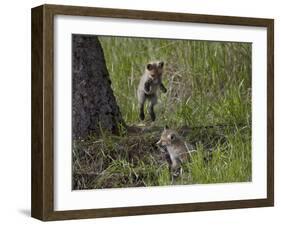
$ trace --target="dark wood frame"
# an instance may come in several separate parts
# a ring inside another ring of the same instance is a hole
[[[70,6],[52,5],[43,5],[32,9],[32,171],[32,188],[31,213],[32,217],[46,221],[51,220],[75,219],[149,214],[154,214],[178,212],[211,210],[257,207],[274,206],[274,19],[268,19],[237,17],[219,16],[159,12],[116,9],[96,8]],[[53,163],[53,112],[54,108],[53,103],[53,65],[53,54],[54,16],[57,15],[90,16],[100,17],[121,18],[165,21],[189,22],[200,23],[249,26],[263,27],[267,28],[267,137],[267,199],[260,199],[195,203],[189,203],[164,205],[129,207],[63,211],[54,211],[54,201],[53,180],[54,176]]]

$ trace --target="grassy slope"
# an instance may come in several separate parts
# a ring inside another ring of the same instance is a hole
[[[232,43],[197,41],[191,41],[105,37],[99,37],[102,44],[115,95],[124,119],[128,125],[139,123],[136,93],[137,86],[141,75],[148,61],[156,59],[163,60],[165,64],[164,83],[168,90],[167,94],[161,94],[156,109],[157,120],[153,125],[162,127],[167,124],[176,129],[186,125],[199,128],[191,130],[185,139],[198,148],[198,154],[193,156],[193,163],[184,165],[184,175],[176,182],[180,184],[246,181],[251,180],[251,45],[244,43]],[[141,134],[137,139],[133,137],[114,137],[92,138],[88,143],[78,142],[73,151],[74,189],[90,188],[164,185],[170,184],[168,166],[163,153],[152,145],[159,135]],[[215,150],[212,161],[204,162],[205,151],[210,148]],[[225,124],[231,126],[227,127],[204,128],[199,126],[213,125],[216,124]],[[148,114],[145,124],[150,124]],[[137,161],[133,159],[136,155],[138,157]]]

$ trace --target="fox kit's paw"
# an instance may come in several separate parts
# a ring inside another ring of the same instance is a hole
[[[178,176],[182,175],[183,171],[181,167],[180,167],[176,169],[172,172],[172,174],[174,177],[178,177]]]
[[[146,118],[145,117],[144,112],[140,112],[139,117],[142,121]]]
[[[145,92],[150,92],[150,88],[151,90],[150,85],[150,81],[149,81],[145,83],[144,88]]]

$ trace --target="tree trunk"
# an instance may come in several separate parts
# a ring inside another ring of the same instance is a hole
[[[85,138],[92,134],[100,134],[101,130],[106,130],[116,134],[119,131],[120,125],[126,126],[125,125],[111,87],[111,83],[107,69],[102,47],[97,37],[92,35],[78,35],[74,34],[72,37],[72,135],[73,139],[78,139]]]

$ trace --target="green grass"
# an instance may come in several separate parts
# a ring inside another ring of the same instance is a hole
[[[153,126],[158,128],[168,125],[176,130],[188,124],[193,129],[184,137],[186,141],[194,145],[198,151],[193,157],[192,163],[187,163],[183,166],[184,170],[184,175],[175,182],[179,184],[191,184],[250,181],[251,177],[251,44],[243,43],[175,40],[107,37],[99,37],[103,48],[107,66],[111,79],[114,92],[124,120],[129,125],[140,123],[138,116],[138,105],[136,93],[138,83],[146,64],[151,60],[163,60],[165,71],[163,75],[164,84],[169,91],[165,94],[159,94],[159,100],[155,109],[157,118]],[[92,137],[87,141],[76,141],[73,150],[73,169],[74,175],[73,188],[78,189],[169,185],[171,182],[168,164],[163,153],[160,152],[154,144],[159,137],[161,130],[157,132],[123,136],[118,137],[105,135],[101,138]],[[206,154],[211,148],[213,152],[211,161],[206,161]],[[151,126],[147,112],[145,125]],[[208,125],[224,125],[209,128]]]

